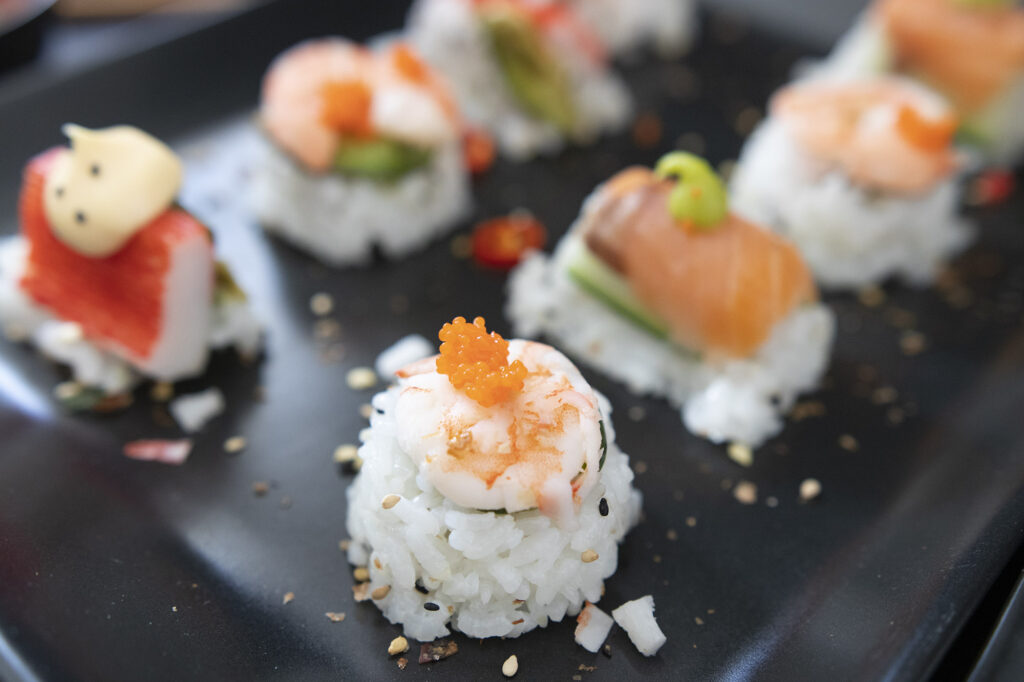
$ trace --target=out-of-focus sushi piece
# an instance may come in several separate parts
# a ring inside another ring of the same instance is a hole
[[[916,286],[931,283],[944,262],[969,242],[972,231],[958,215],[958,170],[962,161],[951,144],[958,122],[946,101],[905,78],[880,77],[866,80],[835,82],[811,80],[788,86],[773,97],[770,117],[748,140],[731,183],[732,205],[737,212],[790,238],[798,245],[819,282],[826,287],[860,287],[897,276]]]
[[[833,314],[819,302],[813,278],[794,244],[730,212],[724,187],[705,161],[678,151],[662,158],[655,171],[640,167],[625,169],[597,188],[584,204],[581,215],[550,258],[538,252],[527,258],[510,277],[507,311],[517,333],[531,337],[542,333],[638,393],[664,396],[681,408],[685,424],[692,432],[715,441],[738,441],[754,447],[782,428],[782,417],[800,392],[814,388],[827,365],[834,329]]]
[[[697,32],[696,3],[691,0],[555,0],[568,3],[598,34],[613,55],[630,56],[652,46],[658,54],[667,58],[680,56],[689,48]]]
[[[367,594],[391,622],[403,624],[405,635],[425,642],[447,634],[449,627],[473,637],[513,637],[579,612],[584,603],[601,599],[604,580],[615,573],[619,542],[638,519],[641,502],[626,455],[617,448],[607,400],[594,390],[565,356],[549,346],[530,341],[505,339],[486,331],[482,317],[471,322],[458,318],[442,328],[440,355],[418,361],[398,372],[397,384],[374,397],[370,427],[364,431],[359,474],[348,489],[349,560],[368,570],[369,581],[356,592]]]
[[[596,33],[569,6],[544,0],[418,0],[411,10],[407,28],[410,39],[420,52],[449,79],[463,112],[470,120],[492,132],[502,153],[517,160],[560,150],[567,142],[588,143],[602,134],[622,129],[628,123],[632,109],[630,96],[621,80],[610,70],[605,46]]]
[[[253,200],[257,215],[265,227],[329,264],[339,265],[369,262],[376,246],[388,257],[397,258],[409,254],[451,228],[470,209],[469,162],[464,153],[463,137],[468,132],[443,80],[406,45],[397,42],[371,50],[337,37],[304,42],[278,56],[264,77],[259,119],[266,141],[254,166]]]
[[[9,337],[31,340],[44,354],[71,367],[73,379],[99,397],[125,392],[142,375],[169,382],[203,372],[211,347],[233,346],[248,356],[259,351],[262,332],[226,265],[216,261],[211,233],[202,223],[175,203],[182,178],[182,163],[167,146],[137,128],[120,126],[94,131],[70,124],[64,128],[72,146],[50,149],[31,160],[25,170],[20,202],[21,235],[0,244],[0,323]]]
[[[826,77],[843,77],[895,72],[907,74],[936,89],[952,102],[961,120],[961,131],[965,140],[979,147],[987,160],[997,163],[1017,162],[1024,148],[1024,79],[1024,9],[1009,0],[877,0],[838,46],[817,73]]]

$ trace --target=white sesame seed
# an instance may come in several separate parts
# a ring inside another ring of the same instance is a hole
[[[382,500],[381,505],[383,509],[391,509],[400,501],[401,497],[399,495],[391,493],[385,496]]]
[[[734,442],[729,444],[727,451],[729,458],[741,466],[748,467],[753,464],[753,452],[749,445],[742,443]]]
[[[357,567],[353,572],[354,579],[358,582],[366,582],[369,578],[369,572],[367,568],[363,567]]]
[[[733,490],[733,494],[736,500],[743,504],[748,505],[756,503],[757,499],[757,485],[748,481],[740,481]]]
[[[352,369],[347,373],[346,378],[347,385],[354,390],[362,390],[371,388],[377,384],[377,377],[375,373],[371,368],[365,367],[357,367]]]
[[[518,660],[516,655],[512,655],[504,661],[501,669],[504,676],[509,678],[515,676],[518,670]]]
[[[391,589],[391,585],[384,585],[374,589],[371,593],[372,600],[380,600],[386,597],[389,593]]]
[[[822,490],[821,484],[817,479],[811,478],[807,478],[800,483],[799,494],[801,501],[807,502],[814,499],[820,495]]]
[[[313,295],[310,300],[310,309],[316,316],[323,316],[328,314],[334,309],[334,302],[332,297],[328,293],[320,292]]]
[[[599,557],[598,553],[592,549],[588,549],[581,553],[581,560],[585,563],[590,563],[598,559]]]
[[[409,648],[408,640],[403,635],[395,638],[389,643],[388,650],[388,654],[392,656],[406,652]]]
[[[357,457],[358,449],[355,445],[349,444],[345,444],[337,447],[333,454],[333,460],[337,463],[353,462]]]
[[[229,453],[238,453],[246,447],[247,443],[246,439],[241,436],[234,436],[227,439],[224,444],[224,450]]]

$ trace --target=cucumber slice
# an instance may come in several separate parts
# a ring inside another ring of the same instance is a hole
[[[668,325],[636,298],[626,281],[590,251],[580,238],[568,237],[572,240],[568,246],[569,250],[566,262],[568,273],[573,281],[586,291],[635,324],[659,339],[668,340]]]
[[[334,158],[334,169],[343,174],[367,178],[382,182],[393,182],[410,172],[426,165],[431,160],[432,151],[393,140],[378,138],[369,140],[355,139],[344,139],[340,142]]]

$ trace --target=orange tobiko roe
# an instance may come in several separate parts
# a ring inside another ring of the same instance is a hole
[[[363,138],[372,136],[373,132],[371,117],[372,91],[365,83],[359,80],[349,80],[345,81],[332,81],[324,84],[321,91],[322,97],[321,119],[326,126],[342,134],[348,134]]]
[[[452,385],[486,408],[506,401],[522,390],[527,373],[525,365],[519,360],[508,363],[508,342],[495,332],[487,332],[484,318],[476,317],[471,325],[461,316],[443,326],[438,335],[442,342],[436,364],[438,373],[448,376]]]

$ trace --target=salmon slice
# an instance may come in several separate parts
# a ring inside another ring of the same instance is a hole
[[[598,192],[580,227],[585,244],[599,258],[623,276],[638,299],[668,324],[670,337],[683,346],[715,356],[740,357],[752,355],[768,338],[773,328],[798,305],[818,299],[813,277],[796,248],[784,239],[732,214],[711,231],[700,231],[685,227],[670,214],[667,203],[675,181],[659,180],[649,169],[629,168],[616,175]]]
[[[947,94],[962,113],[973,113],[985,106],[1024,72],[1024,11],[1016,7],[992,7],[976,8],[961,6],[949,0],[880,0],[875,8],[876,15],[884,27],[893,45],[899,67],[920,76]]]
[[[55,148],[36,157],[26,167],[19,208],[23,235],[30,246],[21,288],[37,303],[59,318],[79,324],[86,338],[132,362],[143,371],[159,379],[171,380],[201,372],[206,360],[214,280],[213,246],[207,229],[189,214],[179,209],[169,209],[136,233],[121,250],[105,258],[93,258],[81,255],[56,238],[45,215],[43,196],[46,177],[59,150]]]

